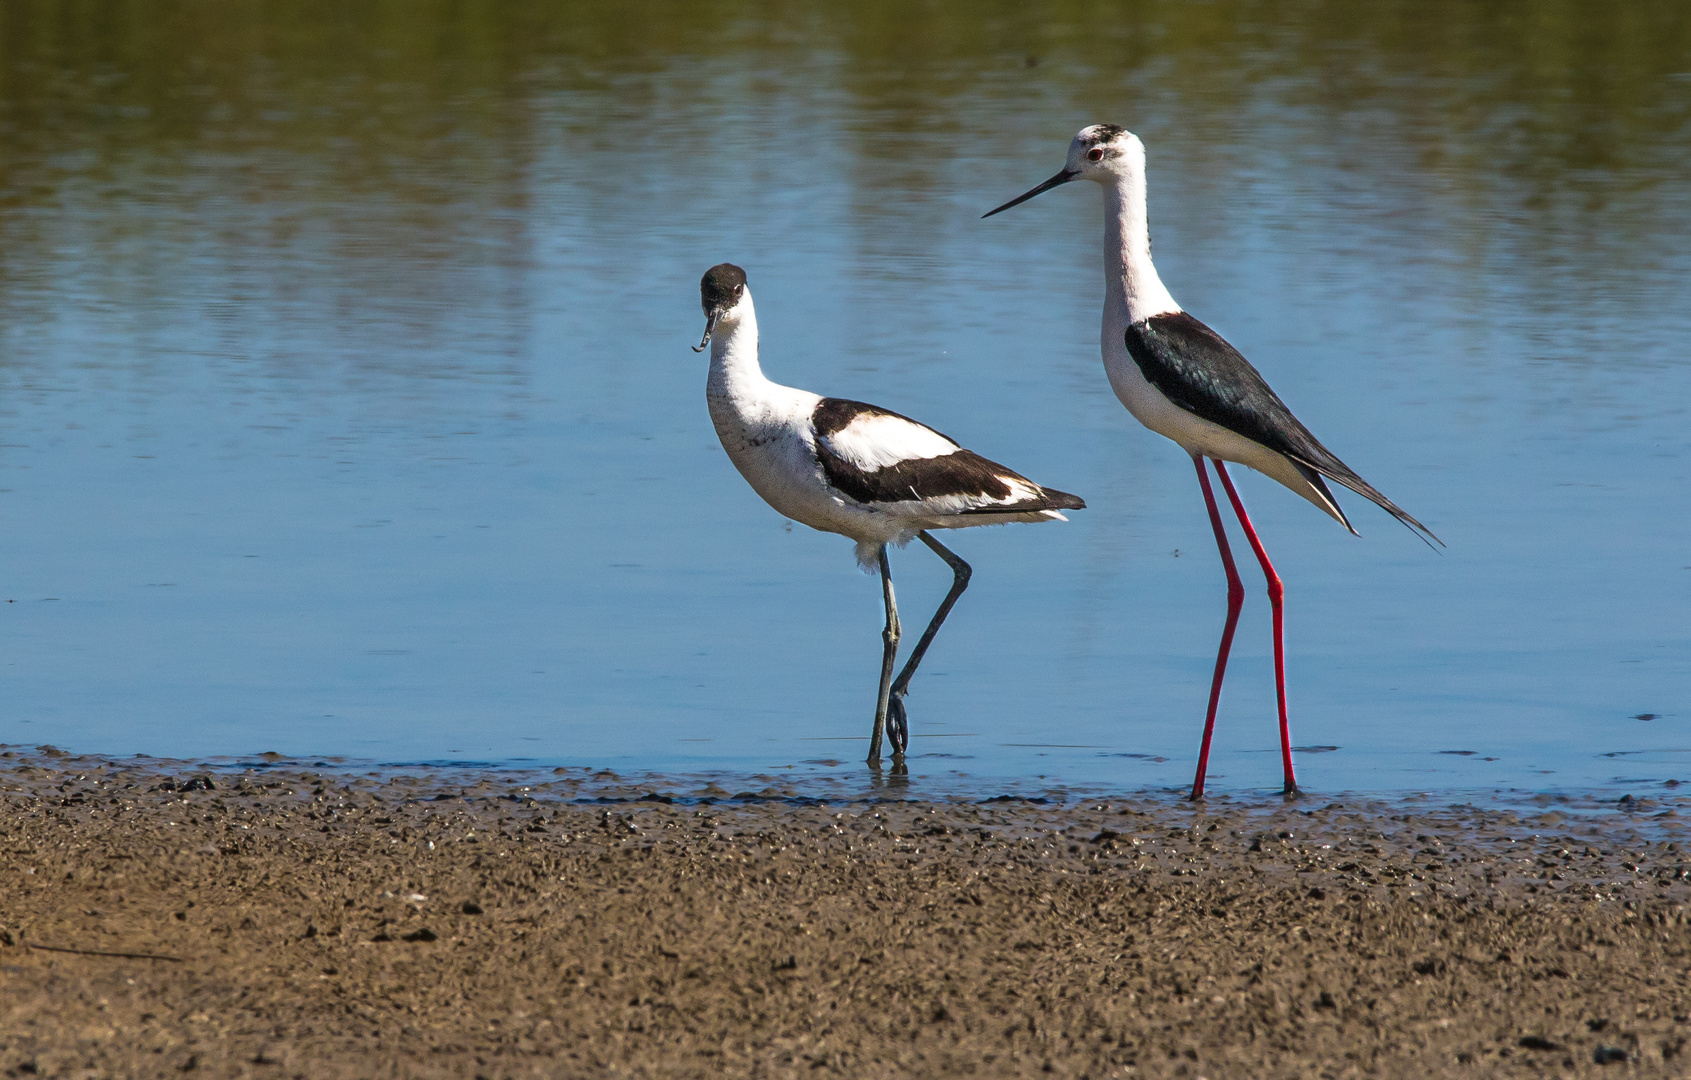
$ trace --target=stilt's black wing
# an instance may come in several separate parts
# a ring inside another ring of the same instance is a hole
[[[1291,412],[1252,365],[1220,335],[1187,312],[1175,312],[1151,317],[1129,327],[1125,336],[1126,347],[1148,382],[1181,409],[1287,456],[1319,491],[1330,496],[1320,478],[1326,476],[1377,504],[1413,530],[1442,545],[1431,531],[1376,490],[1327,449]]]

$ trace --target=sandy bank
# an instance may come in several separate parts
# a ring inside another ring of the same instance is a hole
[[[1196,810],[1160,796],[1078,802],[806,800],[770,791],[759,799],[678,782],[654,801],[645,790],[578,773],[515,783],[507,775],[371,776],[283,763],[245,773],[15,753],[0,760],[0,1070],[7,1076],[364,1076],[1128,1076],[1239,1077],[1691,1074],[1691,869],[1674,790],[1586,816],[1365,803],[1211,804]]]

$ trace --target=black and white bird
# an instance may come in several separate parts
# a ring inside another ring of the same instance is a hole
[[[972,569],[928,531],[1020,522],[1067,521],[1061,511],[1085,508],[1080,497],[1043,487],[958,445],[951,438],[902,415],[862,402],[826,397],[770,381],[760,369],[755,308],[744,270],[726,262],[711,268],[701,280],[701,302],[707,322],[699,350],[712,349],[706,395],[713,424],[729,457],[754,490],[781,515],[821,531],[841,534],[856,541],[856,559],[866,572],[880,571],[886,616],[882,665],[868,763],[879,764],[884,733],[898,761],[907,749],[908,729],[904,699],[912,676],[944,619],[968,584]],[[953,584],[896,680],[892,675],[901,633],[888,560],[888,544],[903,545],[915,537],[952,567]]]
[[[1326,482],[1330,479],[1375,503],[1431,543],[1441,543],[1431,531],[1372,487],[1322,445],[1292,413],[1247,360],[1216,332],[1180,308],[1160,279],[1152,261],[1148,227],[1145,148],[1140,139],[1117,125],[1101,124],[1082,129],[1071,142],[1063,171],[983,216],[990,217],[1060,185],[1083,179],[1099,183],[1105,196],[1105,290],[1101,342],[1105,370],[1116,396],[1141,424],[1175,441],[1192,456],[1228,580],[1228,613],[1214,671],[1192,798],[1202,798],[1209,749],[1226,665],[1244,594],[1203,460],[1210,459],[1267,580],[1272,612],[1273,640],[1285,794],[1296,794],[1285,692],[1282,587],[1223,463],[1230,460],[1260,471],[1309,501],[1356,534]]]

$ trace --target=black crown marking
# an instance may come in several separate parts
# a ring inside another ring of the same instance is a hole
[[[706,272],[701,280],[701,304],[707,314],[728,310],[737,303],[747,283],[747,278],[744,269],[730,263],[721,263]]]

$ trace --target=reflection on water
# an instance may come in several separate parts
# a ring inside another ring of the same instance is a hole
[[[1242,347],[1324,441],[1451,543],[1443,558],[1360,506],[1361,543],[1256,477],[1244,489],[1287,582],[1294,728],[1312,788],[1541,787],[1668,780],[1686,773],[1688,362],[1686,135],[1691,134],[1691,18],[1678,3],[1477,8],[1457,3],[1250,5],[785,5],[163,5],[19,3],[0,7],[0,594],[0,739],[120,753],[297,753],[742,767],[860,758],[878,652],[877,595],[840,540],[782,526],[727,466],[703,412],[695,283],[704,266],[732,258],[755,280],[773,377],[917,414],[980,450],[1089,499],[1070,525],[960,536],[978,575],[912,691],[913,771],[1175,786],[1188,776],[1224,592],[1188,466],[1117,407],[1097,366],[1098,202],[1070,189],[988,223],[977,215],[1053,172],[1074,129],[1100,119],[1129,124],[1148,141],[1158,262],[1177,297]],[[1275,783],[1265,607],[1253,585],[1216,741],[1222,790]],[[911,611],[938,602],[949,576],[919,548],[894,558]]]

